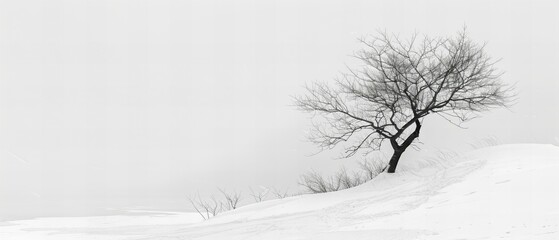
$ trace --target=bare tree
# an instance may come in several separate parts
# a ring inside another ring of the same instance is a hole
[[[261,185],[259,190],[253,190],[253,188],[249,188],[251,192],[251,196],[254,198],[255,202],[262,202],[265,198],[269,192],[269,189],[262,186]]]
[[[196,195],[192,197],[187,197],[191,204],[200,216],[205,220],[209,219],[211,217],[218,215],[223,209],[223,204],[215,199],[216,198],[212,196],[211,195],[210,200],[203,200],[200,196],[199,194]]]
[[[236,191],[228,192],[220,188],[217,189],[222,193],[226,201],[225,207],[227,210],[231,210],[236,209],[239,202],[241,198],[241,194],[240,190],[239,192]]]
[[[442,38],[430,38],[426,36],[419,40],[416,34],[406,41],[399,40],[398,36],[381,33],[369,39],[361,39],[364,49],[356,53],[355,57],[362,62],[362,67],[357,69],[348,68],[348,72],[337,79],[334,86],[324,83],[316,83],[307,87],[307,94],[295,98],[296,105],[302,110],[316,114],[315,130],[310,137],[311,141],[317,144],[323,149],[331,149],[345,141],[343,157],[349,157],[361,150],[371,151],[378,150],[384,141],[388,140],[394,152],[389,162],[388,172],[393,174],[403,153],[419,136],[423,121],[426,116],[436,114],[459,126],[463,122],[476,117],[478,113],[497,107],[505,107],[510,101],[512,88],[505,85],[500,79],[501,73],[497,72],[494,61],[485,53],[484,45],[478,45],[468,38],[464,30],[454,37]]]

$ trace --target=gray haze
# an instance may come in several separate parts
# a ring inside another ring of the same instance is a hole
[[[452,35],[467,24],[469,35],[478,42],[487,42],[487,52],[495,58],[503,58],[497,66],[505,72],[504,78],[507,83],[515,83],[519,93],[517,104],[509,110],[496,110],[466,124],[468,130],[460,129],[436,117],[427,118],[420,138],[424,150],[441,149],[465,150],[469,144],[486,137],[495,137],[504,143],[559,143],[559,93],[556,69],[559,65],[559,9],[554,1],[258,1],[23,1],[0,2],[0,218],[19,216],[101,214],[103,208],[187,209],[184,195],[221,186],[241,188],[249,186],[295,186],[298,175],[311,169],[330,171],[353,160],[336,160],[337,151],[308,156],[318,150],[304,139],[309,126],[309,117],[292,107],[291,96],[300,93],[304,84],[313,81],[330,81],[355,60],[348,56],[361,47],[355,38],[381,30],[403,34],[415,32],[437,36]],[[405,153],[403,161],[410,161],[421,153]]]

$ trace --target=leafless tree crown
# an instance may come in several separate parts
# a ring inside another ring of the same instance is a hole
[[[323,149],[330,149],[342,142],[352,141],[345,146],[343,157],[350,157],[361,149],[377,150],[384,140],[389,140],[394,149],[406,149],[418,135],[424,117],[430,114],[437,114],[457,125],[465,121],[476,117],[478,113],[492,108],[506,106],[510,99],[511,88],[502,83],[500,79],[501,73],[496,70],[495,63],[484,51],[485,46],[473,43],[462,30],[457,36],[449,38],[434,38],[413,36],[407,41],[400,40],[397,36],[381,33],[374,37],[360,39],[365,48],[354,55],[363,65],[357,69],[348,69],[348,73],[344,74],[332,85],[325,83],[317,83],[307,86],[307,95],[295,97],[296,105],[301,109],[318,115],[322,118],[315,118],[315,130],[309,138]]]

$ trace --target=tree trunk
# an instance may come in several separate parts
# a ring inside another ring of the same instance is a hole
[[[395,149],[393,154],[389,162],[388,170],[386,171],[389,173],[394,173],[396,169],[396,168],[401,156],[403,153],[405,149]]]
[[[419,137],[419,135],[421,127],[421,123],[418,117],[417,119],[416,117],[415,122],[416,127],[414,131],[414,132],[409,135],[401,145],[400,146],[397,142],[397,136],[394,138],[390,139],[391,144],[394,150],[394,152],[389,162],[389,164],[387,172],[390,173],[394,173],[401,156],[406,149],[412,144],[415,139]]]

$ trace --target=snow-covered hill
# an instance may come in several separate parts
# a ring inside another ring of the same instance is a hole
[[[164,235],[141,238],[146,239],[303,239],[383,239],[533,239],[559,239],[559,147],[547,145],[524,144],[520,145],[507,145],[485,148],[442,162],[405,159],[397,174],[383,174],[372,181],[356,188],[332,193],[300,196],[279,200],[269,201],[240,208],[204,222],[186,227]]]
[[[559,239],[559,176],[559,147],[551,145],[521,144],[497,146],[477,150],[461,156],[436,160],[403,159],[397,173],[380,175],[372,181],[358,187],[333,193],[297,196],[279,200],[273,200],[242,207],[203,222],[191,224],[193,215],[169,215],[167,222],[163,216],[145,218],[130,222],[128,218],[114,218],[109,224],[104,220],[102,226],[73,225],[63,226],[75,221],[67,218],[62,221],[55,219],[42,219],[16,222],[15,225],[0,226],[0,239],[11,239],[9,233],[2,230],[11,229],[22,239],[139,239],[146,240],[187,239],[207,240],[212,239],[241,240],[309,239],[386,240],[415,239],[430,240],[465,239]],[[30,235],[23,235],[26,230]],[[154,219],[159,221],[149,223]]]

